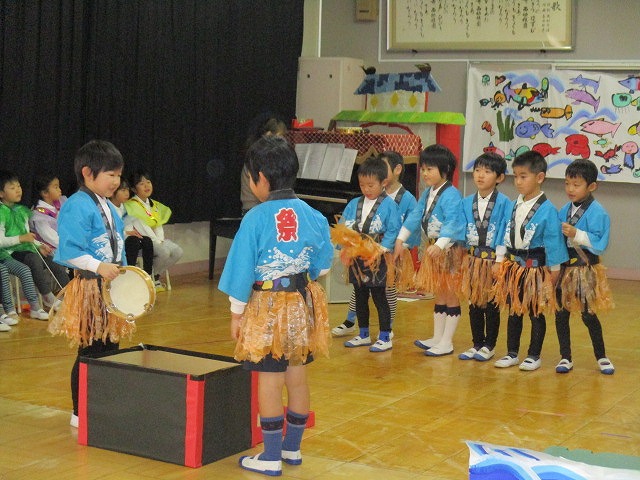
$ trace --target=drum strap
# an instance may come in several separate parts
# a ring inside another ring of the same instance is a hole
[[[111,247],[113,254],[113,262],[116,263],[117,255],[118,251],[116,237],[113,226],[109,220],[96,194],[90,190],[85,186],[83,186],[79,189],[89,195],[94,201],[100,213],[104,223],[105,228],[108,234]]]

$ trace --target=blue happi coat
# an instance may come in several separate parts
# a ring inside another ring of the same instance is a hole
[[[594,200],[586,210],[582,216],[574,226],[578,229],[586,232],[592,247],[583,246],[585,249],[589,250],[596,255],[601,255],[607,247],[609,242],[610,228],[610,219],[608,213],[598,201]],[[560,209],[558,214],[560,222],[568,222],[567,216],[573,203],[569,202]],[[569,239],[567,239],[567,244],[569,247]]]
[[[379,243],[389,250],[394,250],[395,241],[400,230],[401,224],[399,209],[394,200],[386,195],[379,205],[373,217],[369,228],[367,232],[362,232],[371,235],[381,235],[382,239]],[[355,230],[357,219],[357,208],[360,197],[353,199],[347,205],[339,222],[344,224],[348,227]]]
[[[442,237],[449,238],[453,241],[464,241],[465,237],[465,222],[462,210],[462,197],[459,191],[455,187],[451,186],[444,190],[436,201],[436,204],[432,210],[429,219],[427,237],[431,239],[436,239]],[[403,226],[413,233],[421,231],[423,217],[426,212],[426,205],[431,188],[427,188],[421,195],[416,208],[408,215],[404,222]]]
[[[252,208],[243,218],[228,255],[218,287],[224,293],[242,302],[248,302],[254,282],[271,280],[300,273],[308,272],[312,280],[316,280],[321,271],[330,268],[333,260],[333,248],[330,238],[328,222],[324,216],[297,197],[292,198],[270,199]]]
[[[568,260],[569,258],[557,211],[553,204],[547,199],[540,206],[525,227],[525,233],[523,239],[523,249],[544,248],[546,257],[545,264],[550,267],[558,265]],[[506,224],[505,233],[503,238],[504,244],[507,248],[515,248],[511,243],[510,235],[511,233],[511,216],[518,200],[513,200],[505,211],[505,220]]]
[[[83,191],[78,191],[65,202],[60,211],[58,219],[59,246],[54,255],[54,260],[58,263],[71,268],[76,268],[67,261],[88,254],[101,262],[126,264],[126,258],[124,254],[124,225],[114,206],[109,202],[107,202],[114,224],[114,230],[117,246],[117,253],[114,259],[114,253],[111,246],[108,233],[99,207],[89,195]]]
[[[498,192],[493,210],[489,219],[485,245],[479,245],[479,236],[473,213],[473,204],[476,194],[469,195],[463,199],[463,208],[466,224],[466,244],[468,247],[473,246],[486,246],[495,250],[496,246],[501,244],[506,226],[505,211],[509,208],[510,200],[507,196],[500,192]]]

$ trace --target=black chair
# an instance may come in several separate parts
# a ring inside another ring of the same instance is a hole
[[[240,226],[241,218],[220,218],[218,219],[213,219],[210,223],[209,256],[209,269],[208,276],[209,280],[213,279],[214,266],[215,262],[215,256],[217,237],[220,237],[232,239],[234,238]]]

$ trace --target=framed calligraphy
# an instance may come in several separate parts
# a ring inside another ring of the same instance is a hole
[[[478,50],[572,50],[572,0],[387,0],[387,51]]]

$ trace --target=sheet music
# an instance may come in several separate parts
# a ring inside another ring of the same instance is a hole
[[[332,181],[336,181],[337,173],[339,171],[345,148],[344,144],[327,144],[327,145],[322,166],[319,173],[318,180]]]
[[[317,180],[350,182],[352,173],[359,150],[346,148],[344,144],[311,143],[305,144],[300,143],[295,145],[295,150],[298,157],[299,165],[298,178]]]
[[[315,143],[311,144],[307,144],[309,148],[301,178],[312,179],[318,179],[321,168],[324,161],[324,157],[327,149],[327,144],[323,143]]]
[[[303,178],[303,174],[306,163],[307,162],[310,148],[310,144],[298,143],[300,144],[295,144],[295,151],[298,158],[299,164],[299,168],[297,178]]]
[[[350,182],[355,162],[358,152],[358,150],[345,148],[342,153],[342,156],[340,164],[335,180],[340,181],[346,182]]]

